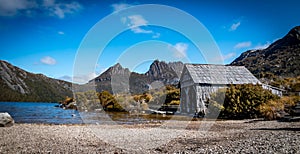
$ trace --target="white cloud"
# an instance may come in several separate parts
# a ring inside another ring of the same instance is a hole
[[[253,48],[255,49],[265,49],[271,45],[271,44],[272,43],[268,42],[264,44],[258,44],[258,45]]]
[[[236,54],[232,52],[233,53],[229,53],[225,55],[222,55],[222,60],[225,60],[223,61],[228,60],[234,57]]]
[[[273,43],[280,39],[281,38],[275,38],[277,39],[273,39],[273,41],[268,41],[264,44],[260,44],[260,43],[256,46],[253,48],[258,49],[266,49],[267,48]]]
[[[214,62],[219,63],[224,63],[222,62],[230,60],[236,55],[234,52],[230,52],[232,53],[229,53],[225,55],[223,54],[219,56],[216,56],[214,60],[213,58]]]
[[[145,19],[140,15],[133,15],[126,17],[128,18],[130,22],[128,26],[132,27],[143,26],[147,25],[148,21]]]
[[[56,64],[56,60],[53,58],[49,56],[45,56],[47,57],[43,57],[40,61],[41,61],[41,63],[48,65],[55,65]]]
[[[129,15],[124,17],[124,16],[120,19],[122,23],[130,28],[132,32],[137,34],[141,33],[146,34],[152,34],[152,38],[159,38],[161,34],[156,32],[156,33],[151,30],[148,30],[144,29],[144,27],[147,27],[148,22],[143,16],[136,14],[134,15]],[[129,7],[133,6],[133,5],[125,3],[120,3],[116,4],[112,4],[111,7],[113,8],[113,12],[116,12]],[[143,28],[142,27],[140,26],[143,26]]]
[[[121,22],[130,28],[132,32],[136,33],[137,34],[142,33],[146,34],[150,34],[154,35],[151,37],[155,38],[159,38],[160,37],[160,33],[155,33],[151,30],[147,30],[143,28],[140,27],[142,26],[146,27],[148,23],[148,21],[147,20],[142,17],[144,16],[138,15],[129,15],[131,16],[123,17],[121,18]]]
[[[187,56],[186,53],[188,49],[188,44],[180,42],[178,43],[174,44],[176,45],[170,46],[170,47],[174,54],[174,57],[179,58],[185,58]]]
[[[86,83],[91,80],[97,77],[97,74],[94,72],[84,75],[82,75],[74,76],[73,81],[75,83],[83,84]]]
[[[67,75],[65,75],[58,78],[58,79],[70,82],[72,82],[72,77]]]
[[[35,8],[37,6],[36,2],[27,0],[0,0],[0,15],[3,16],[12,16],[16,15],[19,11],[29,9]]]
[[[82,7],[78,2],[69,2],[71,3],[63,2],[57,2],[54,0],[46,0],[42,1],[38,0],[0,0],[0,16],[9,16],[22,15],[33,16],[38,14],[41,15],[51,16],[55,16],[59,18],[64,18],[66,14],[71,14],[76,12],[80,10]]]
[[[249,41],[245,42],[241,42],[235,45],[234,48],[234,49],[238,49],[243,48],[250,47],[252,43]]]
[[[148,21],[145,19],[140,15],[133,15],[129,16],[124,20],[124,18],[120,20],[123,20],[127,23],[127,26],[135,33],[143,33],[150,34],[154,32],[150,30],[148,30],[143,29],[139,26],[147,26]]]
[[[82,75],[76,76],[73,78],[72,76],[66,75],[59,77],[58,79],[66,81],[80,84],[84,84],[97,77],[97,74],[93,72],[94,73],[90,73],[86,75]]]
[[[74,77],[67,75],[62,76],[58,78],[58,79],[66,81],[80,84],[84,84],[97,77],[96,73],[90,73],[86,75],[84,75],[74,76]]]
[[[229,31],[235,31],[241,24],[240,20],[239,22],[233,23],[230,28]]]
[[[72,14],[80,10],[82,7],[79,3],[75,2],[69,3],[55,3],[55,1],[51,1],[47,3],[44,2],[44,6],[49,13],[49,15],[54,16],[56,16],[60,18],[64,18],[66,14]]]
[[[65,33],[62,31],[58,31],[59,36],[60,35],[64,35]]]
[[[130,29],[135,33],[140,33],[151,34],[154,32],[150,30],[146,30],[139,27],[134,27]]]
[[[123,3],[120,3],[116,4],[112,4],[111,7],[113,8],[113,12],[116,12],[129,7],[133,6],[134,5]]]

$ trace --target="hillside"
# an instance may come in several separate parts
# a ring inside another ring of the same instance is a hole
[[[36,74],[30,73],[15,66],[14,66],[7,62],[0,60],[0,101],[14,101],[47,102],[56,102],[62,100],[67,96],[72,96],[72,84],[68,82],[60,80],[49,78],[41,74]]]
[[[268,48],[261,50],[250,50],[243,53],[230,64],[231,65],[245,66],[248,69],[257,77],[260,78],[268,74],[272,76],[282,77],[286,78],[287,77],[296,78],[294,77],[300,76],[300,69],[299,71],[300,65],[300,26],[297,26],[292,29],[282,38],[271,44]]]

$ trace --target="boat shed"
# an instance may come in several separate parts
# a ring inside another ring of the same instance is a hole
[[[261,84],[261,82],[247,69],[243,66],[227,66],[223,65],[201,64],[185,64],[181,75],[180,82],[180,88],[181,92],[180,101],[180,113],[194,114],[205,113],[206,108],[205,105],[205,101],[209,98],[211,93],[216,92],[218,89],[227,87],[228,85],[235,84],[233,85],[242,84]]]

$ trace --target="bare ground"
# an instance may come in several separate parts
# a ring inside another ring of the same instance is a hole
[[[16,124],[11,127],[6,127],[0,128],[0,153],[300,153],[300,122],[255,121],[239,120],[241,121],[219,121],[215,122],[209,121],[193,121],[188,126],[180,127],[186,123],[180,122],[174,122],[167,126],[159,124],[119,125],[55,125],[33,124]]]

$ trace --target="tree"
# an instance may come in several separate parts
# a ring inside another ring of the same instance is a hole
[[[122,111],[124,111],[123,107],[119,104],[114,96],[107,91],[103,91],[99,93],[98,92],[98,96],[101,104],[104,110]]]

